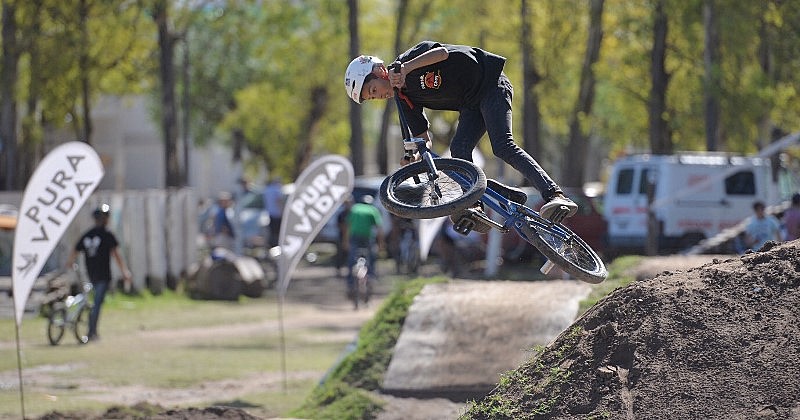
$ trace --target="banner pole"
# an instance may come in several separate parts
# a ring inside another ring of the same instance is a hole
[[[19,323],[15,322],[16,349],[17,356],[18,374],[19,386],[20,392],[20,396],[21,418],[25,419],[24,386],[23,383],[22,369],[21,358],[20,339],[19,328],[20,328]]]
[[[288,392],[287,379],[286,350],[286,345],[284,328],[283,313],[283,306],[284,294],[279,292],[278,301],[278,310],[279,332],[280,339],[281,357],[281,363],[283,379],[283,389],[285,395]]]

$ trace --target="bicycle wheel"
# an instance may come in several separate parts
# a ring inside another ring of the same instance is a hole
[[[475,204],[482,196],[486,188],[486,177],[483,171],[472,162],[453,158],[437,158],[433,160],[437,166],[436,177],[431,177],[427,165],[422,161],[410,164],[399,169],[384,180],[380,188],[380,198],[386,210],[400,217],[420,219],[434,218],[449,215]]]
[[[576,278],[585,282],[594,284],[601,283],[607,276],[607,270],[602,260],[594,250],[581,238],[564,225],[560,224],[552,224],[545,222],[539,223],[528,217],[528,225],[520,227],[527,236],[527,240],[537,248],[545,257],[568,273]]]
[[[52,309],[48,318],[47,333],[49,342],[52,346],[58,345],[64,334],[66,323],[66,309],[62,306],[52,308]]]
[[[75,320],[74,329],[75,336],[77,340],[80,344],[84,344],[88,343],[89,339],[89,324],[90,312],[91,310],[90,305],[84,305],[80,310]]]

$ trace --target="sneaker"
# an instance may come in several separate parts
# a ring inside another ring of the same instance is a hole
[[[565,218],[570,217],[576,214],[578,207],[573,201],[566,197],[561,193],[556,193],[551,197],[549,201],[542,206],[539,212],[542,217],[555,223],[561,223]]]

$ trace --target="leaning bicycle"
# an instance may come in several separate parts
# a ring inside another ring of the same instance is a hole
[[[79,293],[67,296],[63,299],[52,303],[48,318],[47,329],[47,336],[50,344],[54,346],[59,344],[68,329],[71,329],[79,344],[86,344],[89,340],[89,320],[93,303],[91,298],[92,286],[90,282],[82,280],[79,274],[80,289]]]
[[[425,139],[411,137],[408,125],[399,102],[400,98],[396,90],[395,95],[404,140],[405,158],[411,160],[418,153],[422,159],[402,167],[384,180],[380,188],[380,198],[386,210],[400,217],[421,219],[453,216],[455,231],[465,235],[474,230],[485,233],[492,229],[507,233],[513,230],[525,240],[537,248],[548,260],[539,270],[546,274],[556,265],[576,278],[589,283],[601,283],[607,276],[607,270],[601,258],[586,242],[564,225],[544,218],[536,211],[524,205],[527,195],[520,190],[487,178],[482,170],[472,162],[455,158],[445,158],[438,156],[428,149]],[[500,222],[489,217],[484,210],[488,207],[499,216]]]

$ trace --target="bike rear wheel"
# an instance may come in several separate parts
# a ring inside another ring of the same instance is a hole
[[[582,281],[594,284],[601,283],[607,276],[607,270],[602,260],[596,252],[581,238],[564,225],[535,220],[527,216],[528,224],[520,227],[527,237],[526,240],[535,246],[545,257],[571,275]]]
[[[89,322],[90,314],[91,310],[90,305],[84,305],[80,310],[75,320],[74,329],[75,336],[77,340],[80,344],[84,344],[88,343],[89,339]]]
[[[436,174],[430,173],[428,165],[423,161],[413,163],[401,168],[386,178],[380,188],[380,198],[386,210],[400,217],[423,219],[447,216],[471,206],[480,199],[486,188],[486,177],[483,171],[473,163],[465,160],[452,158],[435,158]]]
[[[58,345],[64,334],[66,326],[66,310],[62,305],[61,307],[53,307],[48,318],[47,333],[49,343],[54,346]]]

